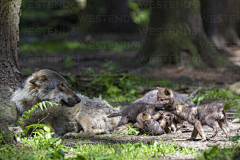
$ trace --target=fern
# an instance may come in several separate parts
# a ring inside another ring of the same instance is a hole
[[[43,102],[40,102],[33,106],[30,110],[24,112],[26,113],[22,115],[23,118],[19,121],[18,122],[22,125],[23,125],[25,120],[29,119],[30,121],[32,113],[34,113],[36,109],[37,110],[40,106],[40,108],[43,112],[43,106],[46,110],[47,108],[46,104],[47,105],[51,105],[49,106],[53,107],[53,105],[61,105],[58,103],[46,101],[41,101]]]

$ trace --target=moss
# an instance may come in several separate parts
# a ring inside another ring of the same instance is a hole
[[[14,104],[13,103],[9,101],[11,93],[7,91],[2,91],[2,93],[0,93],[1,97],[0,95],[0,137],[3,137],[1,138],[0,139],[1,143],[11,143],[13,139],[13,134],[12,132],[8,130],[7,124],[10,122],[14,122],[16,120],[17,114],[16,108]]]

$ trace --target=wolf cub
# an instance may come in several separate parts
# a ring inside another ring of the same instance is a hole
[[[166,107],[165,109],[181,118],[182,119],[187,121],[191,124],[194,125],[194,129],[191,136],[190,140],[191,140],[195,139],[198,134],[198,132],[202,139],[202,141],[206,141],[207,139],[203,130],[202,124],[203,125],[207,125],[212,128],[213,128],[213,133],[211,137],[209,138],[211,138],[215,137],[218,131],[218,124],[225,133],[227,138],[230,138],[231,134],[230,135],[230,130],[228,126],[225,113],[223,107],[223,103],[210,103],[208,104],[204,104],[197,106],[194,105],[190,106],[186,105],[188,104],[181,105],[177,105],[169,107]]]

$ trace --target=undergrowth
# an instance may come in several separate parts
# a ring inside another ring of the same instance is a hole
[[[25,138],[22,140],[23,146],[18,148],[14,147],[9,147],[2,150],[0,154],[0,159],[17,159],[21,160],[28,159],[38,160],[51,159],[80,159],[78,160],[87,159],[93,159],[97,160],[104,159],[113,159],[120,160],[124,159],[128,160],[135,159],[155,159],[162,156],[167,155],[174,155],[193,154],[197,154],[197,150],[186,147],[182,147],[174,143],[168,144],[169,143],[154,142],[147,144],[141,142],[133,143],[127,143],[119,144],[121,143],[113,144],[100,144],[102,143],[94,144],[85,144],[75,143],[75,147],[67,147],[63,144],[59,144],[53,149],[49,149],[49,146],[52,146],[52,142],[44,140],[38,137],[34,137],[32,138]]]

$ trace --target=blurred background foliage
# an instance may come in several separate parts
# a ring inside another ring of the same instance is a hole
[[[112,31],[118,31],[122,29],[123,31],[132,32],[136,29],[136,24],[144,28],[148,27],[149,21],[150,12],[150,8],[143,8],[137,3],[131,0],[126,1],[126,0],[121,1],[113,0],[114,1],[106,0],[101,1],[95,0],[88,1],[86,0],[23,0],[21,9],[20,34],[28,31],[33,33],[34,32],[37,34],[43,34],[48,30],[54,29],[60,33],[67,31],[73,28],[83,32],[90,31],[98,32],[101,31],[107,32]],[[108,23],[107,19],[104,20],[100,18],[103,18],[108,15],[119,15],[119,21],[124,21],[124,19],[130,23],[123,28],[117,24]],[[85,20],[90,17],[94,15],[101,19],[94,19],[91,21]]]

